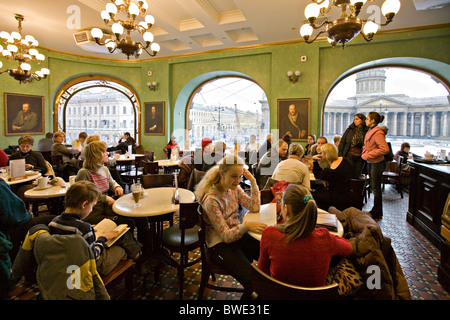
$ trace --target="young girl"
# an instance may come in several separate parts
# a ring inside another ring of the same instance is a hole
[[[209,170],[196,188],[195,194],[203,209],[206,228],[205,232],[208,251],[214,261],[226,268],[233,277],[243,285],[245,292],[240,299],[249,299],[253,291],[251,283],[251,260],[257,260],[259,252],[259,242],[248,235],[247,231],[261,233],[266,225],[252,222],[240,223],[237,218],[239,204],[253,212],[258,212],[260,208],[260,193],[255,179],[247,169],[243,168],[244,163],[242,159],[234,155],[229,155],[220,161],[218,165]],[[239,185],[242,175],[251,182],[251,196],[247,195]]]
[[[378,126],[384,119],[385,117],[376,112],[370,112],[366,119],[366,124],[369,128],[369,130],[365,136],[364,145],[362,155],[362,159],[368,162],[367,163],[368,173],[370,177],[370,181],[371,189],[374,195],[374,204],[370,212],[370,213],[374,219],[381,219],[383,215],[382,202],[382,175],[387,163],[384,159],[384,155],[389,152],[389,147],[386,141],[385,136],[389,129],[385,126]]]
[[[352,246],[348,241],[338,236],[330,234],[326,228],[316,228],[317,216],[317,207],[308,189],[300,185],[289,185],[283,193],[281,214],[284,222],[275,226],[267,227],[262,233],[258,266],[263,271],[278,280],[295,285],[309,287],[324,286],[331,259],[333,255],[346,256],[352,254]]]

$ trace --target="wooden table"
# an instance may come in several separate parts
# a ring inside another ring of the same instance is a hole
[[[158,166],[161,167],[163,167],[164,171],[165,174],[169,174],[173,173],[174,169],[174,167],[178,166],[179,160],[174,161],[170,159],[165,159],[163,160],[154,160],[154,162],[158,162]]]
[[[172,204],[172,198],[176,188],[173,187],[162,187],[158,188],[144,189],[144,195],[140,200],[141,206],[133,209],[134,201],[131,193],[120,197],[113,205],[113,211],[119,215],[130,217],[144,217],[148,218],[150,226],[150,231],[153,238],[153,243],[151,251],[154,253],[159,254],[160,250],[160,241],[162,234],[163,226],[163,222],[172,217],[173,213],[179,209],[179,204]],[[195,201],[195,194],[188,189],[178,188],[180,202],[185,203],[190,203]]]
[[[260,206],[260,212],[255,213],[251,212],[246,213],[243,219],[244,222],[248,221],[265,223],[268,226],[276,226],[276,203],[270,203],[266,204]],[[338,232],[329,231],[332,233],[338,235],[342,237],[344,231],[342,225],[339,220],[335,219],[337,220]],[[320,223],[324,217],[320,217],[324,214],[327,215],[335,216],[321,209],[318,209],[318,223]],[[261,234],[256,233],[252,232],[248,232],[251,236],[258,240],[262,239],[261,238]]]

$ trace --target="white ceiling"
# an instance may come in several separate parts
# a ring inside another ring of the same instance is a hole
[[[151,30],[155,36],[155,41],[161,45],[161,50],[157,57],[164,57],[265,44],[281,43],[301,40],[298,31],[304,20],[303,10],[310,0],[148,0],[149,6],[148,12],[154,16],[156,21]],[[100,16],[109,0],[22,0],[18,1],[0,0],[0,31],[17,31],[17,22],[14,17],[16,13],[24,15],[22,35],[32,34],[38,41],[40,47],[66,53],[111,59],[127,59],[123,54],[110,54],[87,51],[76,44],[73,35],[78,32],[96,27],[108,30]],[[401,0],[402,7],[392,23],[380,30],[392,30],[450,23],[450,0]],[[384,0],[374,0],[363,7],[360,17],[367,17],[373,14],[372,9],[379,10]],[[144,52],[139,59],[151,59],[148,55]],[[94,49],[105,49],[95,44]],[[334,11],[335,18],[340,12]]]

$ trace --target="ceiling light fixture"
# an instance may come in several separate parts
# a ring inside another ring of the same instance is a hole
[[[321,33],[326,33],[330,43],[334,48],[339,42],[344,49],[346,43],[350,41],[357,35],[361,33],[364,39],[368,42],[372,40],[379,27],[378,24],[371,20],[357,18],[360,12],[362,7],[367,1],[371,2],[374,0],[312,0],[313,2],[307,5],[305,9],[305,15],[307,20],[300,30],[300,34],[307,43],[313,43]],[[387,21],[380,26],[385,26],[391,22],[400,9],[400,0],[386,0],[383,4],[381,10]],[[315,24],[317,17],[323,17],[328,18],[327,15],[333,7],[337,7],[341,9],[340,17],[331,21],[327,20],[319,25]],[[325,28],[316,35],[314,39],[310,40],[313,31],[323,27]],[[349,13],[346,12],[348,7]]]
[[[117,49],[121,50],[129,59],[131,55],[138,58],[144,49],[150,56],[155,56],[160,50],[159,44],[153,42],[154,36],[149,30],[153,25],[155,20],[152,15],[145,15],[144,21],[138,22],[136,21],[140,14],[144,15],[148,8],[148,3],[144,0],[138,0],[137,4],[128,0],[111,0],[111,3],[106,4],[106,8],[101,12],[101,16],[106,25],[112,29],[116,39],[108,39],[104,42],[100,42],[103,37],[103,31],[99,28],[92,28],[91,33],[97,44],[106,46],[111,54]],[[138,41],[133,41],[130,34],[134,31],[137,31],[142,35],[145,45]],[[125,20],[115,19],[118,13],[124,13],[127,17]],[[146,50],[150,47],[150,52]]]
[[[45,56],[37,51],[38,41],[33,36],[27,35],[23,38],[21,33],[22,29],[22,22],[25,18],[21,15],[16,13],[15,18],[18,22],[18,28],[19,32],[14,31],[10,34],[5,31],[0,31],[0,37],[6,46],[6,50],[0,44],[0,50],[5,58],[10,61],[14,61],[18,62],[18,69],[7,69],[3,71],[0,71],[0,74],[7,72],[8,74],[21,83],[31,82],[33,80],[40,80],[46,78],[50,72],[48,68],[42,68],[40,71],[30,72],[31,66],[29,62],[33,61],[39,64],[45,60]],[[0,61],[0,68],[2,67],[2,63]]]

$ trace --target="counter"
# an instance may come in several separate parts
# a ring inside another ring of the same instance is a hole
[[[407,221],[419,231],[441,251],[441,261],[438,272],[438,280],[448,292],[450,289],[450,248],[449,243],[441,236],[442,217],[447,198],[450,192],[450,166],[442,164],[431,164],[421,163],[411,160],[407,160],[411,168],[409,202],[407,216]]]

